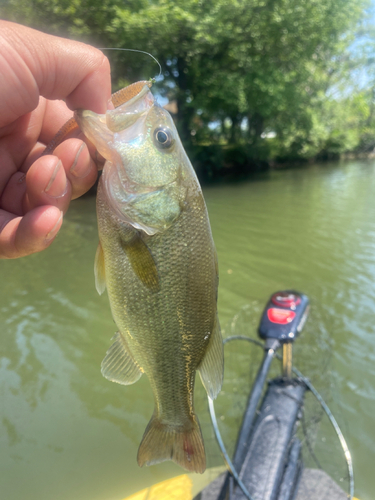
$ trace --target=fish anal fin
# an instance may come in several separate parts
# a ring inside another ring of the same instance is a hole
[[[105,276],[104,255],[102,247],[100,242],[99,242],[96,253],[95,258],[94,268],[95,280],[96,289],[100,295],[104,292],[106,287]]]
[[[211,399],[215,399],[220,391],[222,386],[223,379],[224,363],[223,344],[218,317],[216,315],[214,326],[205,355],[198,368],[202,383]]]
[[[157,292],[160,288],[159,278],[156,264],[152,255],[149,249],[139,233],[134,231],[134,235],[130,240],[124,239],[121,240],[121,244],[128,258],[134,272],[145,286],[152,291]]]
[[[101,367],[102,375],[109,380],[124,385],[130,385],[136,382],[142,375],[142,370],[134,360],[128,349],[124,336],[118,331],[113,338],[114,342],[107,352],[105,357],[102,362]]]
[[[206,467],[206,462],[204,445],[199,423],[195,416],[186,427],[178,426],[173,426],[169,424],[164,424],[160,419],[153,415],[146,429],[138,451],[137,459],[139,466],[156,464],[170,459],[190,472],[203,473]]]

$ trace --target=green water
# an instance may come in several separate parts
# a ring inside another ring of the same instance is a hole
[[[140,489],[184,471],[169,462],[141,470],[136,463],[137,448],[153,409],[152,397],[146,376],[132,386],[124,387],[109,382],[100,375],[100,364],[115,331],[106,296],[98,297],[93,282],[93,263],[97,242],[94,199],[87,198],[73,202],[58,240],[45,253],[14,261],[0,261],[0,486],[0,498],[6,500],[120,500]],[[375,490],[375,247],[375,162],[350,162],[345,164],[315,165],[307,168],[272,173],[259,180],[232,185],[207,188],[205,194],[218,253],[220,269],[219,314],[226,335],[230,334],[230,323],[237,313],[245,311],[250,320],[242,319],[244,329],[257,322],[261,308],[271,293],[277,289],[297,288],[311,298],[312,312],[309,326],[298,342],[307,348],[307,356],[295,360],[301,371],[308,365],[320,367],[323,355],[316,346],[316,338],[332,353],[326,375],[336,416],[342,426],[353,455],[357,498],[370,500]],[[201,387],[197,382],[197,406],[206,441],[209,467],[222,464],[211,433]],[[231,426],[223,427],[227,438],[234,432]],[[228,403],[228,419],[235,409]],[[242,379],[234,376],[236,388]]]

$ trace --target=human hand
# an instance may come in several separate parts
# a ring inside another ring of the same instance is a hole
[[[110,98],[110,69],[108,60],[99,50],[81,43],[45,34],[10,22],[0,20],[0,258],[16,258],[40,251],[49,246],[61,227],[63,215],[67,210],[71,199],[79,197],[93,185],[97,177],[97,169],[84,142],[78,139],[68,139],[56,148],[53,155],[40,156],[46,145],[73,114],[71,110],[81,108],[103,113],[107,110],[107,103]]]

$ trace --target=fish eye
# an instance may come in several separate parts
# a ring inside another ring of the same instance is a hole
[[[157,147],[161,148],[162,149],[167,149],[171,147],[173,145],[174,141],[171,131],[168,127],[159,127],[155,129],[154,133],[154,137]]]

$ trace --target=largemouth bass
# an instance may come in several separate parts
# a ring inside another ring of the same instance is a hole
[[[106,161],[98,187],[97,204],[99,244],[95,260],[96,287],[100,294],[107,288],[112,314],[118,330],[102,364],[102,373],[107,379],[125,385],[135,383],[144,372],[149,378],[155,401],[154,413],[145,431],[138,453],[139,466],[172,460],[188,470],[202,473],[206,466],[203,440],[193,401],[195,373],[198,369],[203,384],[211,398],[215,398],[221,388],[223,376],[223,349],[217,310],[218,264],[206,207],[198,180],[178,136],[174,123],[168,112],[156,104],[147,82],[139,82],[124,89],[121,98],[125,103],[101,116],[90,111],[76,111],[76,122]]]

